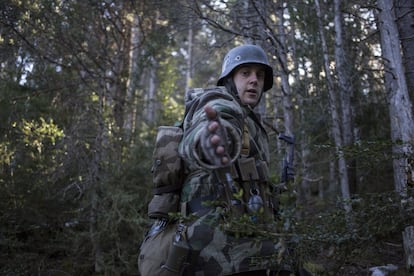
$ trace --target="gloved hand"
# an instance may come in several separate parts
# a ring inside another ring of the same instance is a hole
[[[228,151],[228,137],[227,132],[225,128],[220,122],[220,117],[217,111],[210,106],[206,106],[204,109],[209,120],[206,128],[201,136],[201,148],[204,156],[206,160],[211,164],[218,167],[224,167],[229,165],[230,159]]]

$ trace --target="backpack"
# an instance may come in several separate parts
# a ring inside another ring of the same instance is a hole
[[[187,91],[185,95],[185,111],[183,119],[180,123],[173,126],[162,126],[158,127],[156,139],[152,158],[153,162],[152,170],[153,178],[153,197],[148,205],[148,216],[152,219],[169,219],[169,213],[179,212],[180,196],[181,190],[186,174],[184,162],[178,152],[178,148],[183,136],[183,131],[184,121],[187,115],[195,105],[194,103],[201,99],[201,95],[214,95],[213,92],[222,94],[222,88],[215,87],[213,88],[193,88]]]
[[[179,275],[178,270],[176,274],[171,274],[170,268],[166,269],[165,265],[167,261],[169,252],[173,246],[173,241],[177,236],[177,221],[170,221],[170,217],[169,213],[174,213],[179,211],[180,199],[181,190],[185,176],[185,166],[183,161],[178,152],[178,148],[183,136],[183,120],[179,125],[158,127],[152,158],[153,163],[151,171],[153,176],[153,196],[148,205],[148,217],[155,220],[154,224],[147,232],[141,245],[138,260],[138,266],[140,275]],[[178,253],[177,258],[183,255]],[[187,105],[185,113],[187,115]]]
[[[177,126],[160,126],[157,133],[153,155],[153,164],[152,168],[153,180],[153,197],[148,205],[148,216],[152,219],[168,219],[168,213],[179,211],[179,206],[180,194],[185,175],[185,171],[183,161],[180,157],[178,151],[178,147],[183,135],[182,123]]]

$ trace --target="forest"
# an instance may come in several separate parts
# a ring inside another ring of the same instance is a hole
[[[293,167],[295,176],[280,196],[280,233],[292,238],[293,258],[314,275],[407,275],[414,272],[414,119],[413,115],[414,87],[414,2],[406,0],[189,0],[0,0],[0,275],[139,275],[137,261],[140,244],[151,222],[147,215],[147,205],[152,196],[152,156],[157,126],[179,123],[184,113],[184,94],[189,88],[214,86],[219,76],[224,55],[232,47],[247,43],[260,45],[267,53],[274,71],[274,85],[257,108],[268,128],[272,155],[271,174],[273,183],[280,183],[285,159],[292,147],[279,138],[282,133],[294,137]]]

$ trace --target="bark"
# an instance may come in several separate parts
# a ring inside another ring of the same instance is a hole
[[[107,144],[107,140],[105,136],[105,124],[104,113],[105,95],[104,90],[99,93],[99,104],[97,112],[97,129],[96,138],[94,142],[94,149],[95,147],[93,158],[90,165],[89,174],[91,186],[90,189],[91,205],[89,227],[90,232],[89,232],[92,245],[95,272],[100,273],[104,270],[104,259],[101,245],[99,237],[100,228],[98,223],[99,219],[100,211],[101,210],[99,192],[101,188],[101,180],[105,178],[101,165],[104,161],[106,157],[104,144]]]
[[[334,81],[331,76],[331,71],[329,66],[330,62],[329,60],[328,49],[324,32],[323,24],[321,18],[321,14],[320,9],[319,0],[315,0],[315,5],[318,22],[320,39],[321,39],[323,55],[324,69],[326,76],[327,87],[329,96],[330,112],[332,123],[331,130],[335,145],[338,163],[338,170],[341,190],[342,198],[344,201],[344,207],[347,212],[351,211],[352,207],[349,203],[350,196],[347,167],[346,161],[343,150],[343,144],[341,130],[340,128],[341,122],[337,105],[338,101],[336,93],[335,95]]]
[[[284,20],[283,11],[284,13],[283,4],[277,9],[278,17],[280,20],[278,27],[278,35],[280,43],[278,52],[280,61],[283,65],[281,67],[285,69],[280,72],[281,81],[282,97],[283,111],[284,125],[285,129],[284,131],[286,135],[291,136],[293,135],[294,123],[293,119],[294,117],[293,113],[293,109],[291,89],[289,82],[289,78],[290,72],[287,68],[288,68],[288,59],[286,50],[287,48],[286,35],[286,31],[284,27]]]
[[[312,154],[309,146],[311,139],[303,127],[299,129],[301,140],[296,146],[296,148],[301,157],[297,158],[301,161],[297,173],[301,176],[300,180],[298,192],[297,203],[301,206],[306,206],[306,202],[311,198],[311,185],[315,186],[315,182],[322,183],[322,181],[313,179],[310,161]],[[299,60],[297,56],[296,40],[294,38],[296,30],[293,21],[290,25],[290,30],[287,36],[289,39],[292,58],[294,65],[294,71],[290,76],[294,78],[294,83],[300,83],[304,81],[300,79],[299,64]],[[306,90],[306,84],[302,84],[294,89],[290,85],[291,95],[294,94],[296,98],[298,106],[303,107],[305,106]],[[299,122],[307,116],[304,108],[299,108]],[[321,198],[323,198],[323,188],[318,185],[318,193]],[[302,216],[303,210],[298,211],[298,215]]]
[[[403,239],[404,249],[406,257],[406,262],[407,270],[410,272],[414,272],[414,226],[410,226],[406,227],[402,234],[403,234]]]
[[[139,79],[139,68],[138,63],[140,52],[140,31],[139,27],[140,21],[138,14],[134,13],[133,18],[131,23],[130,32],[131,33],[129,49],[129,69],[126,93],[125,118],[123,128],[124,128],[125,138],[128,143],[131,139],[132,135],[135,125],[135,117],[137,105],[136,106],[135,96]]]
[[[193,20],[191,16],[190,15],[189,21],[188,40],[188,44],[187,48],[188,54],[187,62],[186,81],[186,87],[185,91],[187,91],[191,86],[192,88],[193,76],[193,37],[194,39],[193,30]]]
[[[388,101],[391,124],[391,137],[393,144],[393,156],[394,180],[395,190],[404,197],[406,195],[407,183],[407,179],[406,170],[408,166],[409,158],[412,154],[412,144],[414,140],[414,121],[412,111],[412,105],[408,93],[400,49],[399,37],[394,14],[392,2],[387,0],[378,0],[378,24],[380,32],[382,54],[384,65],[384,71],[385,87]]]
[[[392,2],[387,0],[378,0],[378,23],[381,39],[381,47],[384,64],[384,71],[385,87],[387,94],[391,124],[391,137],[393,144],[393,160],[394,180],[395,190],[401,195],[403,208],[407,192],[407,170],[412,159],[412,146],[414,139],[414,121],[412,111],[412,105],[409,97],[400,48],[400,42]],[[407,255],[407,268],[411,270],[413,265],[413,251],[412,253],[413,243],[412,226],[407,228],[403,235],[404,248]]]
[[[94,271],[97,273],[101,273],[104,268],[104,263],[102,251],[99,239],[98,212],[99,214],[99,201],[98,196],[96,191],[96,187],[93,187],[91,194],[91,206],[89,230],[90,230],[90,238],[92,243],[92,247],[94,260]]]
[[[263,35],[263,31],[265,24],[264,20],[268,15],[265,6],[265,1],[259,1],[243,0],[241,3],[241,14],[236,14],[236,18],[240,16],[240,22],[241,32],[244,37],[243,39],[245,43],[249,43],[253,44],[262,43],[264,39]]]
[[[339,182],[336,167],[338,166],[333,162],[329,162],[329,177],[328,182],[329,180],[328,192],[329,194],[336,195],[338,192],[338,187]],[[329,154],[329,160],[335,160],[336,158],[334,155],[334,153],[330,153],[332,154]]]
[[[408,90],[410,94],[411,101],[414,101],[414,1],[410,0],[394,0],[395,11],[396,15],[396,20],[398,28],[399,36],[402,48],[403,56],[403,63],[405,70],[405,75],[407,83]]]
[[[344,48],[343,33],[343,15],[341,11],[341,0],[334,0],[334,9],[335,47],[335,57],[336,71],[338,78],[339,93],[340,97],[339,97],[341,109],[341,121],[343,144],[344,147],[352,146],[354,141],[353,130],[353,117],[351,105],[351,99],[353,91],[353,82],[351,76],[351,63]],[[356,186],[355,173],[355,159],[347,159],[348,177],[349,181],[350,193],[355,193],[357,188]]]
[[[122,130],[124,123],[124,115],[126,91],[124,82],[122,77],[127,65],[127,57],[129,41],[121,37],[117,37],[117,40],[105,46],[114,49],[114,54],[109,62],[111,66],[106,70],[106,88],[109,93],[108,96],[113,99],[113,103],[110,105],[113,109],[113,114],[116,127],[120,130]],[[124,17],[126,17],[125,12],[126,12],[122,3],[118,6],[120,11],[119,16],[115,16],[110,27],[116,29],[121,29],[125,27]],[[101,38],[104,42],[105,38]],[[113,15],[118,14],[114,12]]]
[[[293,134],[294,122],[292,98],[291,89],[289,83],[289,77],[290,71],[288,68],[288,59],[286,49],[287,49],[286,36],[286,31],[283,24],[283,4],[280,4],[276,10],[278,20],[277,24],[277,28],[278,32],[277,36],[269,29],[267,30],[267,34],[273,47],[275,52],[274,54],[278,59],[280,67],[279,75],[281,80],[282,102],[283,110],[284,128],[283,133],[291,137]]]
[[[146,118],[147,122],[151,124],[155,122],[157,110],[156,109],[156,102],[157,104],[156,95],[156,63],[152,57],[151,59],[152,63],[150,67],[148,69],[149,74],[148,83],[148,88],[146,97],[147,99],[147,107]]]
[[[263,28],[264,22],[260,20],[267,17],[266,12],[263,1],[256,1],[244,0],[242,3],[242,9],[240,22],[241,30],[244,36],[244,43],[249,44],[257,44],[262,47],[263,38],[261,35]],[[267,115],[266,114],[266,101],[264,100],[267,94],[264,94],[262,99],[256,107],[256,111],[263,116]],[[252,14],[257,14],[260,16],[252,16]]]

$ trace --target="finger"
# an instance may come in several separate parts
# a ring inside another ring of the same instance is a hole
[[[210,132],[214,132],[218,129],[219,125],[218,122],[214,121],[213,121],[209,123],[208,126],[208,131]]]
[[[216,149],[216,154],[221,155],[223,154],[225,150],[223,146],[218,146]]]
[[[206,113],[208,119],[210,120],[214,120],[217,116],[217,111],[213,108],[212,107],[207,105],[204,109]]]
[[[212,136],[210,142],[211,140],[212,145],[219,145],[220,141],[221,141],[221,137],[217,135],[214,135]]]

